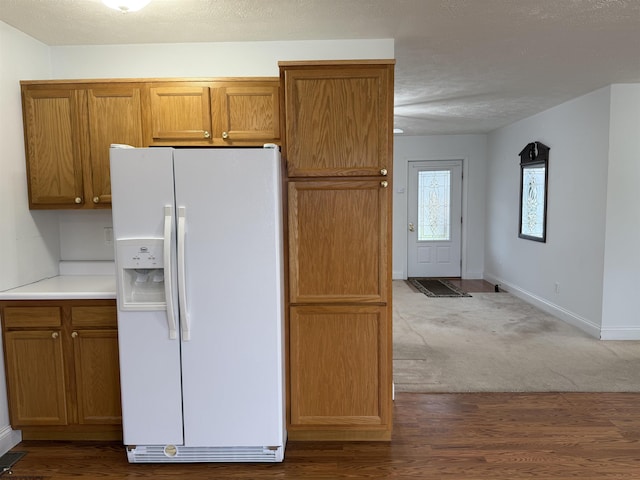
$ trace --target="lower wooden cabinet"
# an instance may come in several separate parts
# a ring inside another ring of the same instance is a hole
[[[10,393],[9,404],[12,427],[38,425],[66,425],[68,421],[62,341],[58,328],[50,330],[27,330],[5,331],[4,342],[7,384]]]
[[[11,427],[22,430],[24,439],[83,439],[87,440],[120,439],[122,435],[116,309],[114,300],[63,300],[59,301],[0,301],[0,312],[2,316],[5,365]]]
[[[289,349],[290,363],[290,414],[289,437],[293,439],[304,439],[385,440],[390,438],[392,398],[390,327],[386,306],[295,306],[290,309]]]

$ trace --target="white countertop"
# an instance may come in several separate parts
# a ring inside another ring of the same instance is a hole
[[[61,275],[0,292],[0,300],[55,300],[78,299],[116,299],[116,282],[115,275]]]

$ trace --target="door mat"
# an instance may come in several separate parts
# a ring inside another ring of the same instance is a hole
[[[457,287],[448,281],[443,279],[429,278],[422,278],[412,277],[407,280],[410,285],[411,285],[424,294],[429,297],[471,297],[471,295]]]
[[[8,452],[1,456],[0,457],[0,477],[6,473],[11,471],[14,464],[18,462],[27,452],[19,451],[12,452]]]

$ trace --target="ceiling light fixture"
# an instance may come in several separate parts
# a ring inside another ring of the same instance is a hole
[[[123,13],[134,12],[140,10],[150,3],[151,0],[101,0],[105,5],[111,8],[119,11]]]

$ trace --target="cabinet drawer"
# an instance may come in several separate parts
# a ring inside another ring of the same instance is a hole
[[[4,320],[5,328],[43,327],[59,327],[61,324],[61,316],[60,307],[54,306],[48,307],[4,307]]]
[[[75,306],[71,308],[72,327],[117,327],[117,319],[116,306],[104,305],[106,306]]]

